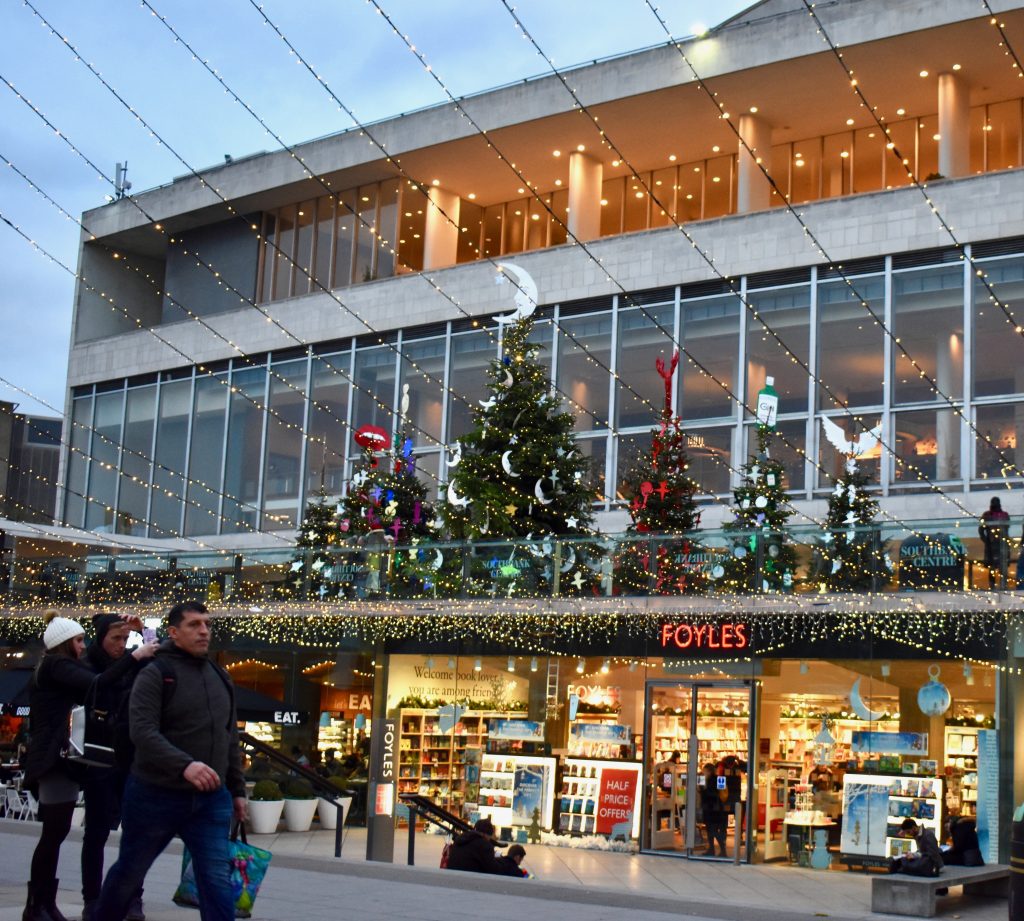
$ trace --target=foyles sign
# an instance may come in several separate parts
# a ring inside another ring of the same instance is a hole
[[[696,623],[685,621],[669,621],[661,624],[659,635],[659,644],[664,651],[721,650],[730,651],[748,649],[750,642],[750,634],[749,625],[744,622],[729,621],[716,623]]]

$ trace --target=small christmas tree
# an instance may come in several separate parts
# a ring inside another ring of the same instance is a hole
[[[308,503],[300,527],[286,583],[292,592],[302,595],[324,595],[328,589],[330,572],[334,559],[333,551],[337,548],[342,536],[335,514],[335,509],[327,504],[322,486],[317,497]]]
[[[732,536],[731,555],[712,574],[718,576],[718,588],[734,592],[788,591],[792,586],[796,560],[795,550],[789,541],[786,525],[791,513],[786,507],[783,464],[770,456],[771,427],[761,423],[756,428],[758,451],[742,468],[743,482],[734,489],[734,519],[723,526]]]
[[[823,532],[814,549],[814,574],[818,582],[830,591],[869,590],[876,585],[880,587],[889,580],[892,565],[884,545],[871,527],[880,505],[867,491],[869,477],[858,468],[855,458],[849,456],[842,474],[829,498],[827,518]]]
[[[676,351],[667,369],[662,358],[656,360],[656,369],[664,381],[665,397],[660,424],[652,433],[652,448],[640,457],[624,479],[623,492],[631,499],[629,510],[632,521],[628,531],[634,534],[688,535],[679,539],[637,542],[624,548],[619,561],[619,580],[626,590],[651,590],[659,594],[678,594],[699,590],[705,584],[696,557],[696,546],[689,535],[699,526],[700,516],[694,500],[696,485],[688,473],[689,464],[681,421],[672,408],[672,380],[680,357]]]

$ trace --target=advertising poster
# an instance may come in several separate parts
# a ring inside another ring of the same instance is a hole
[[[544,741],[544,723],[540,722],[524,720],[489,720],[488,733],[490,739],[533,741]]]
[[[999,781],[998,734],[996,730],[978,730],[978,758],[977,765],[978,781],[976,826],[980,849],[986,863],[998,863],[998,825]]]
[[[515,769],[513,800],[512,806],[513,812],[513,825],[528,825],[532,823],[534,810],[539,810],[539,821],[543,823],[544,810],[543,795],[546,770],[541,766],[523,766]]]
[[[596,832],[600,834],[612,835],[623,829],[627,839],[631,836],[638,784],[638,772],[634,770],[622,770],[610,768],[602,768],[598,798]]]
[[[843,822],[841,838],[841,852],[845,854],[884,857],[886,845],[890,779],[884,776],[848,775],[844,778],[843,803]]]
[[[622,745],[629,744],[630,740],[629,727],[622,725],[595,723],[582,723],[571,726],[571,734],[579,741],[612,743]]]
[[[853,731],[852,736],[852,752],[886,755],[928,756],[928,733],[868,731]]]

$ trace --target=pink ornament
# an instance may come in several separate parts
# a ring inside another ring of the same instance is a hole
[[[346,518],[340,522],[340,530],[344,532],[349,531],[350,527],[350,520]]]

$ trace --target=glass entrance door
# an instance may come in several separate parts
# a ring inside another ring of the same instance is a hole
[[[738,842],[741,860],[747,860],[752,839],[746,818],[751,799],[748,769],[752,768],[753,710],[753,686],[747,681],[648,682],[646,691],[645,728],[645,799],[642,841],[645,850],[719,859],[734,859]]]

